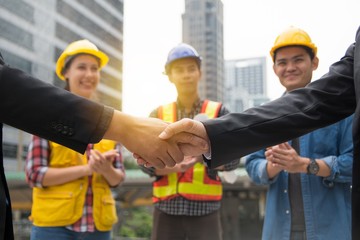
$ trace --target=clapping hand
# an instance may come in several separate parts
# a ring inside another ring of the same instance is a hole
[[[102,153],[98,150],[92,149],[90,152],[89,162],[88,163],[91,170],[96,173],[104,175],[113,168],[113,162],[116,156],[120,155],[119,154],[116,150],[111,150],[104,153]]]
[[[307,161],[297,153],[295,149],[287,142],[268,148],[265,152],[265,156],[266,158],[273,167],[276,167],[287,171],[291,173],[304,172],[306,172]]]

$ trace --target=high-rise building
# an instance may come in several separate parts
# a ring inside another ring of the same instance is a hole
[[[185,0],[185,12],[182,16],[183,24],[183,42],[187,43],[195,47],[198,52],[202,57],[202,78],[199,85],[200,98],[208,98],[212,100],[223,101],[224,68],[223,39],[223,4],[221,0]]]
[[[265,102],[269,101],[266,92],[266,57],[259,57],[255,58],[251,58],[232,60],[225,60],[225,88],[226,94],[224,98],[224,104],[233,112],[241,112],[251,107],[258,106]]]
[[[57,59],[65,47],[72,41],[83,39],[88,39],[109,56],[110,60],[107,66],[102,70],[98,93],[99,100],[105,104],[121,110],[122,102],[122,73],[123,39],[123,0],[95,0],[91,1],[85,0],[0,0],[0,50],[7,64],[20,69],[36,77],[53,84],[62,87],[64,82],[58,79],[55,73],[55,66]],[[29,135],[4,125],[4,157],[6,161],[21,156],[24,148],[17,148],[18,143],[26,147],[29,139]]]

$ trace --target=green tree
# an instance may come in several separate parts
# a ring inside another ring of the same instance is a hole
[[[123,222],[120,231],[120,236],[125,237],[134,237],[149,238],[151,237],[152,221],[152,207],[132,207],[134,208],[125,209],[123,212]]]

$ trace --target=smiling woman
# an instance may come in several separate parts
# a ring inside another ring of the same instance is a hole
[[[117,218],[114,200],[110,188],[119,184],[124,180],[124,171],[122,160],[120,144],[109,140],[102,140],[96,144],[89,144],[86,153],[82,155],[63,146],[36,136],[33,136],[26,162],[26,173],[27,181],[33,189],[33,203],[31,213],[33,225],[31,232],[31,239],[42,240],[49,239],[58,236],[61,240],[76,239],[83,234],[87,234],[86,240],[97,239],[110,240],[110,231]],[[108,57],[89,41],[84,39],[69,44],[57,61],[56,70],[58,77],[66,82],[66,89],[75,94],[93,100],[100,80],[100,70],[108,63]],[[72,195],[70,199],[67,194]]]
[[[107,64],[109,59],[107,55],[97,49],[96,45],[85,39],[70,43],[59,58],[56,65],[56,73],[60,79],[66,81],[66,89],[80,96],[87,98],[94,98],[100,78],[100,70]]]

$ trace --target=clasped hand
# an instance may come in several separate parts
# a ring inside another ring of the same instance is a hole
[[[113,166],[113,162],[115,159],[119,154],[116,150],[111,150],[104,153],[102,153],[97,150],[94,149],[90,150],[90,155],[88,164],[91,171],[91,172],[95,172],[99,174],[105,175],[108,171],[110,171]]]
[[[282,170],[285,170],[291,173],[306,172],[306,160],[303,159],[289,143],[286,142],[272,147],[267,148],[265,152],[265,156],[266,158],[272,166],[278,168]]]
[[[151,128],[150,132],[147,132],[142,135],[149,135],[149,133],[153,132],[155,136],[151,141],[145,142],[143,146],[132,151],[139,165],[144,165],[148,167],[153,166],[157,168],[172,167],[184,160],[184,156],[197,156],[209,151],[210,143],[204,126],[201,122],[190,119],[183,119],[174,123],[169,124],[157,119],[150,119],[152,122],[162,126],[158,127],[154,132],[155,128]]]

